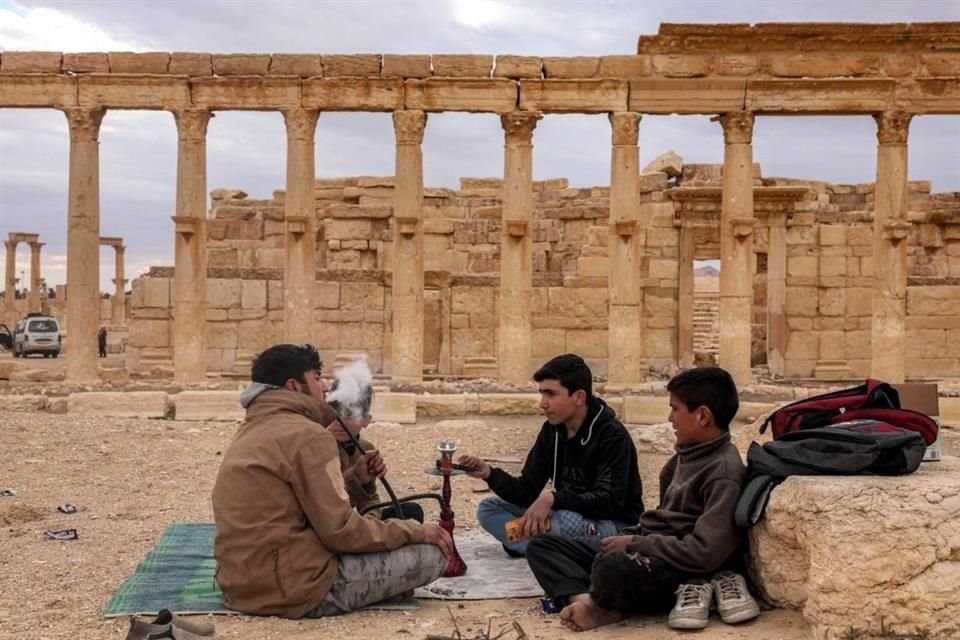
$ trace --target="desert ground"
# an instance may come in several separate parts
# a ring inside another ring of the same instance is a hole
[[[125,637],[127,618],[104,619],[101,612],[108,599],[159,538],[168,523],[176,521],[212,521],[210,494],[219,463],[239,423],[107,418],[23,412],[0,412],[0,488],[14,488],[17,496],[0,498],[0,638],[50,640]],[[490,620],[494,632],[516,620],[530,638],[678,638],[687,635],[667,629],[665,618],[635,618],[581,635],[561,628],[556,616],[542,615],[536,598],[448,603],[426,599],[419,610],[410,612],[368,611],[330,619],[297,621],[239,616],[214,616],[218,638],[249,639],[364,638],[421,640],[430,635],[453,636],[452,612],[464,639],[479,638]],[[464,417],[454,420],[424,419],[414,425],[373,424],[365,434],[383,452],[389,468],[388,476],[399,495],[440,488],[436,479],[423,474],[422,469],[432,463],[440,439],[456,439],[461,449],[489,457],[522,459],[540,426],[538,417]],[[799,612],[773,609],[747,625],[727,626],[715,617],[698,638],[769,640],[809,639],[811,632]],[[476,528],[475,507],[485,495],[479,482],[462,476],[454,479],[454,506],[459,530]],[[666,452],[640,454],[647,503],[655,504],[657,474],[667,456]],[[67,542],[46,540],[45,529],[77,528],[80,540]],[[753,433],[750,427],[740,426],[734,436],[743,449]],[[64,516],[55,509],[64,502],[78,506],[78,513]],[[957,451],[960,439],[952,432],[946,448]],[[427,504],[427,519],[438,518],[437,507]],[[518,635],[510,629],[502,640],[511,640]],[[507,463],[503,467],[517,471],[518,465]],[[0,394],[20,391],[7,387]]]

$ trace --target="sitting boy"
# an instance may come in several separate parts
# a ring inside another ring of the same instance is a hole
[[[528,564],[548,596],[566,603],[560,615],[563,625],[579,631],[619,621],[626,613],[659,613],[669,609],[678,595],[668,620],[672,628],[697,629],[707,626],[712,596],[716,595],[718,612],[726,623],[743,622],[760,614],[741,576],[727,570],[707,580],[714,572],[732,567],[742,537],[733,519],[746,472],[740,454],[730,440],[729,426],[739,407],[737,390],[731,377],[724,369],[709,367],[688,370],[672,378],[666,387],[670,395],[670,421],[676,433],[676,452],[660,473],[660,506],[641,515],[638,526],[624,529],[620,535],[599,539],[566,539],[546,534],[533,539],[527,549]]]

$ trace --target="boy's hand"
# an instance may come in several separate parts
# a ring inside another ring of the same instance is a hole
[[[474,470],[466,472],[469,476],[486,480],[489,478],[492,468],[490,464],[480,458],[465,453],[458,458],[458,463],[463,466],[472,468]]]
[[[601,553],[626,552],[627,546],[631,543],[634,536],[628,535],[620,535],[603,538],[601,542]]]
[[[422,525],[425,537],[424,542],[428,544],[432,544],[438,547],[445,557],[449,559],[452,554],[453,544],[450,535],[442,528],[438,524],[427,523]]]
[[[379,451],[375,450],[369,450],[359,458],[354,468],[355,477],[364,485],[370,484],[374,482],[376,478],[381,477],[386,474],[387,470],[386,466]]]
[[[547,524],[554,501],[554,493],[551,491],[544,491],[525,512],[521,520],[521,535],[525,538],[530,538],[534,536],[547,531]]]

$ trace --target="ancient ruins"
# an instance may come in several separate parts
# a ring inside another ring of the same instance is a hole
[[[266,340],[314,341],[329,352],[369,351],[380,369],[398,383],[416,383],[426,371],[454,375],[495,372],[502,382],[523,383],[537,355],[573,347],[599,362],[613,384],[637,382],[648,368],[692,362],[692,260],[720,257],[719,360],[744,385],[751,377],[751,361],[764,361],[779,376],[836,379],[869,374],[889,380],[959,374],[960,211],[955,194],[929,194],[928,184],[907,182],[907,136],[913,116],[960,113],[960,54],[950,48],[960,35],[957,22],[903,25],[663,25],[658,35],[640,37],[636,55],[561,58],[478,55],[350,55],[3,52],[0,56],[0,107],[56,108],[66,113],[71,137],[67,315],[71,320],[66,379],[77,382],[96,378],[96,317],[85,313],[98,296],[98,134],[105,109],[153,109],[173,112],[179,133],[174,270],[159,270],[134,285],[130,346],[131,369],[145,360],[171,361],[176,382],[203,382],[208,372],[229,371]],[[875,118],[878,138],[876,184],[844,187],[762,179],[754,168],[751,139],[757,116],[830,113]],[[270,203],[227,197],[214,200],[214,218],[206,211],[206,127],[212,111],[281,110],[287,126],[287,184]],[[503,181],[465,181],[460,191],[426,190],[423,183],[421,143],[429,112],[499,113],[505,142]],[[534,186],[530,162],[537,121],[556,113],[608,114],[612,133],[610,187],[583,193],[560,183]],[[314,173],[315,124],[322,111],[392,111],[397,143],[395,179],[317,182]],[[639,172],[638,125],[644,114],[714,114],[725,136],[724,165],[700,179]]]

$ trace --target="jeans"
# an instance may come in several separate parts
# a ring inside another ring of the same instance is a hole
[[[505,524],[509,521],[522,516],[525,512],[526,508],[510,503],[496,496],[492,496],[485,499],[478,505],[477,518],[481,527],[496,538],[510,552],[517,555],[525,555],[529,541],[507,542]],[[600,538],[615,535],[621,528],[629,526],[627,523],[611,520],[595,520],[589,519],[576,512],[564,510],[550,511],[550,534],[567,538],[596,536]]]

